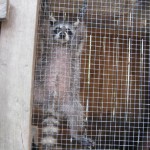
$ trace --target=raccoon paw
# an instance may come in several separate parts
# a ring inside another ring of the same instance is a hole
[[[88,138],[87,138],[83,136],[83,137],[76,138],[75,140],[83,146],[87,147],[88,148],[94,147],[95,145],[95,143],[92,139]]]

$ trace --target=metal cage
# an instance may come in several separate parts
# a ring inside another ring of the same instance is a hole
[[[149,34],[150,26],[149,22],[150,18],[150,2],[147,0],[91,0],[87,0],[87,11],[83,19],[84,20],[87,31],[85,35],[85,41],[82,52],[79,57],[80,73],[79,80],[80,84],[79,89],[80,101],[84,108],[84,112],[86,123],[84,130],[84,136],[91,139],[95,145],[87,147],[83,144],[73,140],[70,136],[69,129],[70,127],[66,118],[62,118],[57,126],[59,130],[56,136],[52,134],[49,136],[55,136],[57,141],[54,146],[46,148],[49,149],[78,149],[115,150],[148,150],[150,146],[149,115],[149,51]],[[39,93],[45,90],[46,87],[43,80],[46,79],[47,74],[42,68],[49,60],[49,47],[51,46],[49,43],[49,19],[52,14],[58,21],[63,20],[76,21],[78,18],[79,11],[83,4],[84,0],[41,0],[40,4],[38,22],[36,49],[36,51],[35,84],[37,79],[41,81],[38,85],[43,83],[43,87]],[[43,133],[43,122],[45,115],[45,107],[41,107],[41,103],[33,103],[32,124],[36,129],[36,137],[35,135],[33,145],[41,150],[46,150],[42,143]],[[39,62],[41,60],[40,67],[37,67]]]

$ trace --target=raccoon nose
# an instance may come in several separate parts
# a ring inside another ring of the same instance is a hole
[[[65,37],[65,33],[61,32],[59,35],[61,39],[64,39]]]

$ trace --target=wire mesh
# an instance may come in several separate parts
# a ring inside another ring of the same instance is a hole
[[[36,140],[32,141],[40,150],[59,149],[85,149],[136,150],[149,150],[150,146],[149,115],[149,54],[150,4],[149,0],[87,0],[87,11],[83,19],[79,18],[80,9],[86,9],[86,0],[41,0],[40,4],[37,35],[37,43],[34,91],[34,97],[32,123],[37,129]],[[54,35],[58,34],[57,39]],[[53,25],[50,24],[52,19]],[[63,31],[64,35],[60,35]]]

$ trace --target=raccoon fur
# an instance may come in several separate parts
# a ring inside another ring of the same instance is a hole
[[[80,101],[80,57],[82,52],[86,31],[83,21],[82,23],[79,19],[73,23],[69,23],[66,21],[57,21],[52,15],[49,22],[50,24],[48,28],[48,41],[47,50],[43,50],[42,58],[37,62],[36,69],[34,92],[34,103],[40,105],[44,115],[43,125],[42,132],[43,136],[41,142],[43,146],[43,150],[51,149],[53,147],[57,144],[57,140],[58,128],[59,122],[62,117],[66,118],[69,126],[71,138],[76,140],[82,145],[89,147],[89,146],[93,146],[92,140],[83,136],[84,118],[84,110],[82,105]],[[50,113],[52,115],[46,115]]]

